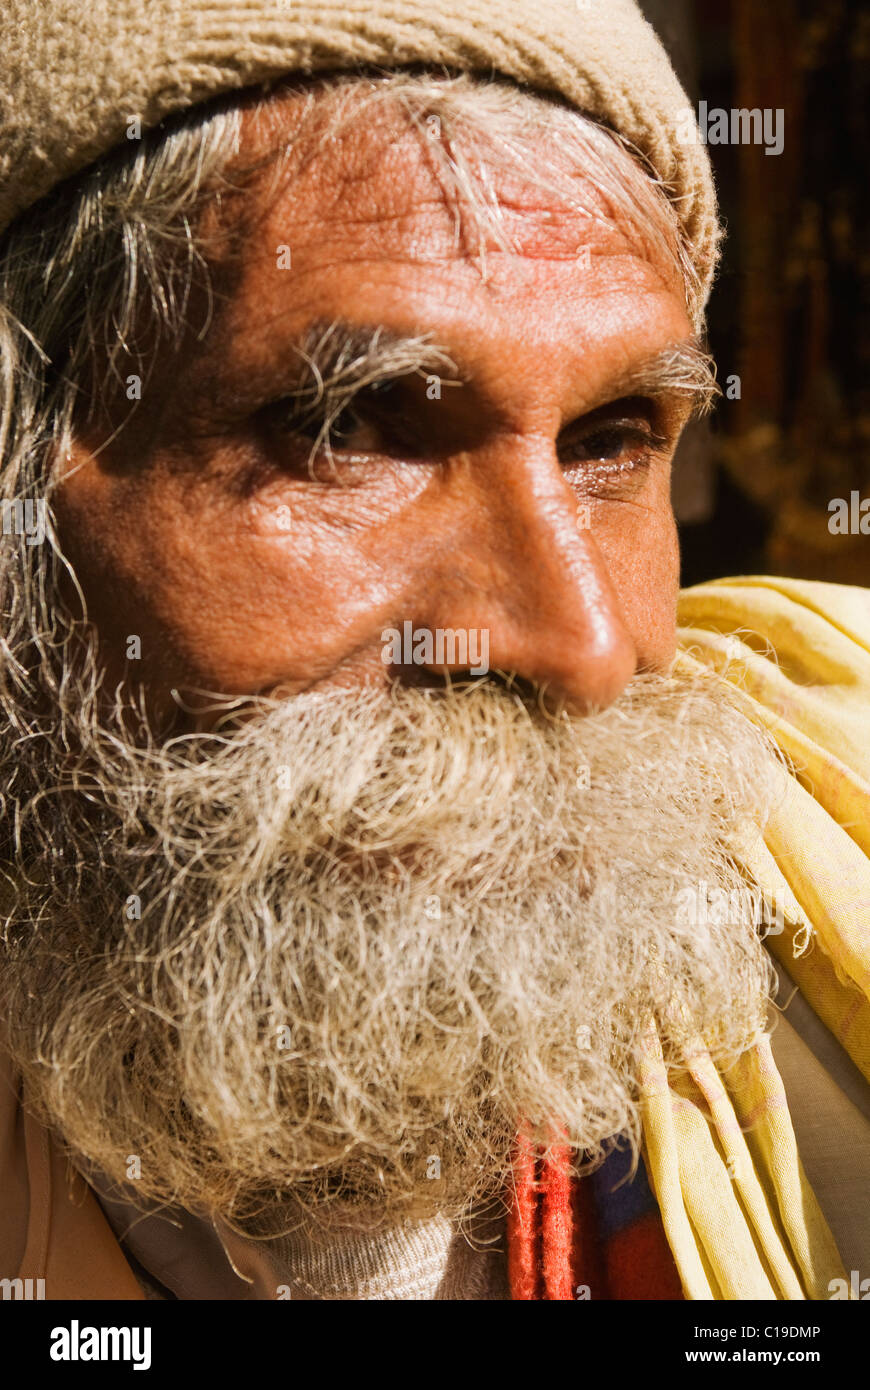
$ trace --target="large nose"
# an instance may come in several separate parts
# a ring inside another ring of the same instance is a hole
[[[468,633],[469,648],[480,652],[484,633],[489,669],[517,675],[545,689],[548,696],[578,712],[606,706],[617,698],[638,668],[637,651],[590,520],[591,509],[580,504],[555,459],[517,461],[514,466],[468,468],[453,481],[457,496],[443,497],[438,560],[429,564],[424,603],[414,606],[417,623],[437,633],[437,629]],[[468,669],[469,662],[449,659],[449,649],[435,645],[430,668],[448,673]]]

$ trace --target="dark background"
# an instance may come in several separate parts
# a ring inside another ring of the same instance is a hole
[[[870,197],[868,191],[870,111],[870,5],[853,0],[642,0],[642,7],[663,38],[694,106],[784,108],[785,144],[779,156],[766,155],[763,145],[709,146],[728,236],[709,311],[709,334],[721,384],[734,373],[740,375],[740,400],[720,400],[713,420],[687,430],[675,460],[674,501],[680,526],[684,585],[738,573],[768,573],[870,586],[870,535],[830,534],[828,502],[856,491],[870,499]]]

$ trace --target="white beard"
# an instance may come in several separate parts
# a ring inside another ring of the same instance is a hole
[[[84,755],[74,783],[34,809],[20,802],[30,871],[0,948],[0,1017],[5,1042],[24,1073],[29,1098],[77,1154],[119,1183],[139,1158],[138,1194],[247,1221],[290,1202],[339,1210],[348,1199],[380,1218],[459,1213],[501,1189],[508,1177],[512,1137],[524,1119],[545,1142],[560,1131],[578,1151],[594,1155],[620,1132],[637,1139],[637,1060],[640,1034],[651,1014],[657,1018],[669,1061],[677,1062],[687,1026],[699,1032],[717,1055],[741,1051],[763,1032],[771,970],[750,915],[726,925],[681,922],[675,895],[702,882],[729,893],[748,893],[728,853],[729,837],[764,809],[771,757],[767,742],[730,705],[721,685],[644,675],[605,713],[580,719],[550,718],[489,682],[453,692],[407,690],[262,702],[220,742],[205,734],[161,746],[109,745],[83,713],[76,735]],[[41,766],[30,795],[64,780],[57,749]]]

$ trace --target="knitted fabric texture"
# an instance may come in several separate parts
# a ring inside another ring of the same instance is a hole
[[[673,200],[706,297],[715,267],[719,232],[713,183],[705,147],[685,140],[687,101],[665,52],[633,0],[343,0],[90,0],[5,0],[0,10],[0,231],[59,182],[80,171],[127,138],[128,122],[137,117],[143,129],[218,94],[258,85],[291,74],[305,75],[368,66],[390,69],[419,65],[508,77],[519,84],[561,98],[619,132],[645,154]]]

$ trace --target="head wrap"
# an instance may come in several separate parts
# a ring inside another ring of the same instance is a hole
[[[627,138],[646,156],[673,199],[706,299],[716,262],[718,231],[714,186],[704,145],[686,140],[688,101],[656,36],[633,0],[313,0],[28,0],[4,0],[0,12],[0,230],[62,180],[82,170],[124,140],[133,117],[146,129],[208,98],[293,74],[303,75],[368,66],[390,69],[421,65],[507,77],[524,86],[561,97]]]

